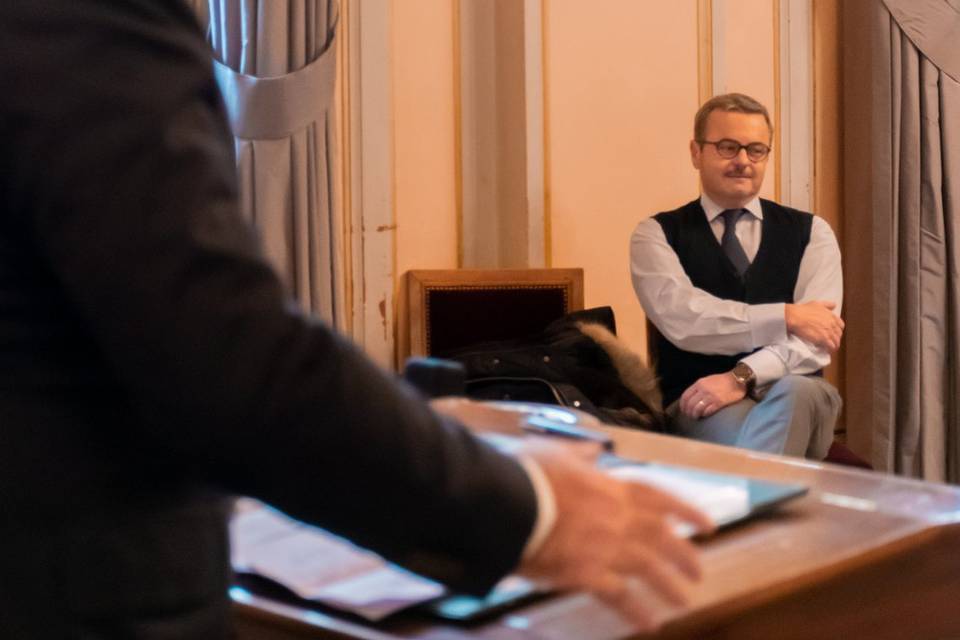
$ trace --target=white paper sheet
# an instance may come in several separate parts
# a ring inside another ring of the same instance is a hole
[[[609,473],[618,478],[648,484],[667,492],[696,507],[708,515],[717,526],[743,517],[749,513],[750,506],[748,482],[746,478],[728,477],[721,483],[715,479],[699,478],[695,472],[687,473],[676,468],[662,467],[655,464],[621,465],[610,469]],[[688,538],[694,531],[687,523],[678,523],[675,529],[678,534]]]
[[[257,574],[282,584],[299,596],[360,615],[374,621],[407,607],[439,597],[446,592],[443,586],[390,564],[380,557],[326,531],[297,522],[262,504],[249,499],[240,499],[230,527],[233,565],[235,570]]]

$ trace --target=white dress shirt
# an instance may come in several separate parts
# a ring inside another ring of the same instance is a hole
[[[678,257],[666,240],[660,224],[652,217],[638,224],[631,238],[631,273],[634,289],[647,316],[665,337],[681,349],[697,353],[731,355],[759,350],[741,359],[756,373],[758,386],[771,383],[788,374],[806,374],[814,372],[830,363],[830,354],[797,337],[786,334],[785,303],[754,304],[722,299],[694,286],[684,271]],[[794,293],[795,303],[823,300],[836,303],[835,314],[840,315],[843,291],[840,249],[832,229],[822,218],[814,215],[809,242],[802,257]],[[742,215],[736,223],[735,232],[748,258],[752,262],[760,245],[763,214],[759,198],[755,198],[744,207],[750,213]],[[699,200],[719,244],[724,230],[723,208],[703,194]]]
[[[533,529],[522,552],[521,560],[526,560],[535,555],[542,546],[554,527],[558,516],[555,495],[551,484],[539,464],[529,457],[519,456],[518,460],[528,476],[534,489],[537,501],[537,514]]]

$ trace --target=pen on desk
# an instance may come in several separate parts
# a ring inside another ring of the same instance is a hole
[[[528,432],[585,441],[595,442],[599,444],[607,451],[613,451],[613,442],[607,435],[582,428],[557,422],[540,416],[530,416],[522,425],[523,430]]]

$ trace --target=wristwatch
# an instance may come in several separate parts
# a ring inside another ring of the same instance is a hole
[[[756,375],[750,366],[741,361],[730,371],[735,380],[746,389],[747,396],[751,395],[754,389],[756,381]]]

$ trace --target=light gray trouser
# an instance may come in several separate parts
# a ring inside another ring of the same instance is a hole
[[[724,408],[707,418],[694,419],[681,414],[677,400],[666,409],[672,421],[672,432],[685,437],[720,444],[735,446],[753,450],[823,460],[834,438],[834,428],[842,406],[842,401],[836,389],[819,376],[787,375],[762,392],[762,398],[758,401],[747,398]]]

